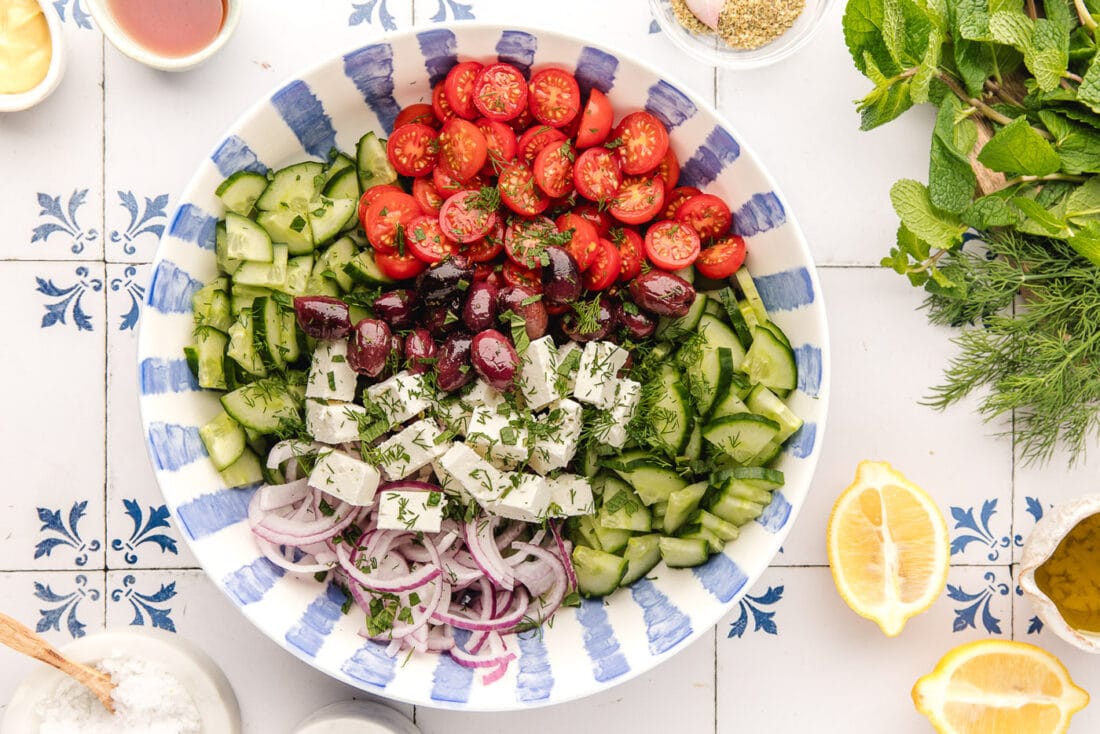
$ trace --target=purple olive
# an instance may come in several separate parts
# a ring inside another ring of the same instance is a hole
[[[630,310],[622,308],[619,315],[619,322],[629,337],[636,341],[652,336],[656,328],[656,320],[650,315],[635,308]]]
[[[544,298],[551,304],[566,304],[574,301],[581,295],[581,281],[579,268],[575,260],[564,248],[557,246],[547,246],[544,251],[547,257],[547,264],[542,267],[542,278]]]
[[[366,318],[358,322],[350,335],[347,355],[348,363],[355,371],[376,378],[385,370],[392,347],[392,334],[388,326],[384,321]]]
[[[426,327],[434,337],[440,338],[457,329],[461,324],[462,305],[460,299],[456,298],[448,302],[426,307],[421,324]]]
[[[457,332],[448,335],[439,351],[436,363],[437,373],[437,383],[440,389],[449,392],[459,389],[476,377],[471,364],[471,356],[472,338],[468,332]]]
[[[519,365],[519,358],[513,346],[504,335],[494,329],[487,329],[474,336],[471,345],[471,362],[478,374],[491,386],[501,391],[509,389],[512,385]]]
[[[546,333],[548,322],[548,313],[545,305],[535,292],[521,286],[508,286],[501,290],[498,297],[498,307],[501,312],[510,310],[524,319],[526,330],[529,338],[533,340],[541,337]]]
[[[474,269],[466,258],[459,256],[449,258],[421,273],[418,277],[416,283],[416,289],[427,305],[433,306],[448,302],[468,288],[474,279]]]
[[[470,287],[462,313],[462,319],[467,328],[474,332],[490,328],[496,323],[497,311],[498,287],[489,281],[477,281]]]
[[[639,307],[659,316],[681,317],[687,313],[695,299],[696,292],[693,286],[685,280],[674,274],[654,269],[635,278],[629,285],[629,291],[633,300]]]
[[[294,307],[298,323],[304,332],[311,337],[322,339],[333,339],[346,336],[352,327],[350,320],[348,304],[338,298],[316,295],[314,296],[299,296],[294,298]]]
[[[437,353],[436,343],[427,329],[417,328],[411,331],[405,339],[404,354],[408,370],[413,373],[422,373],[428,371]]]
[[[593,316],[581,319],[575,311],[571,311],[562,318],[562,329],[569,338],[575,341],[582,342],[603,340],[609,336],[615,328],[619,320],[619,305],[608,297],[600,295],[597,309]]]
[[[414,310],[416,300],[414,291],[404,289],[398,289],[383,293],[375,300],[373,306],[375,315],[388,323],[393,330],[404,330],[412,327],[415,322]]]

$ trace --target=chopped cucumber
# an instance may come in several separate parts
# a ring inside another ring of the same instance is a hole
[[[660,542],[661,535],[656,534],[649,534],[630,537],[622,557],[627,561],[627,569],[620,583],[622,586],[630,585],[650,572],[661,561]]]
[[[221,400],[224,410],[243,426],[265,434],[275,433],[287,421],[295,421],[299,419],[301,400],[297,393],[284,382],[266,378],[243,386],[222,396]]]
[[[220,471],[224,470],[237,461],[244,452],[246,447],[246,439],[245,432],[239,423],[222,410],[216,417],[199,429],[199,435],[210,458],[216,469]]]
[[[221,477],[227,487],[231,488],[251,485],[264,481],[263,465],[256,453],[246,447],[243,452],[235,462],[220,472]]]
[[[271,262],[273,255],[271,238],[264,227],[248,218],[232,212],[226,212],[226,256],[231,259],[261,262]]]
[[[360,190],[364,192],[368,189],[378,185],[391,184],[397,180],[397,173],[390,163],[386,151],[385,141],[381,139],[372,131],[362,136],[357,145],[357,166]]]
[[[793,351],[777,337],[773,330],[759,326],[753,330],[754,339],[744,360],[743,369],[753,383],[764,385],[765,387],[792,390],[797,386],[797,367]]]
[[[745,463],[759,453],[779,433],[779,425],[771,419],[751,413],[738,413],[713,420],[703,428],[703,437],[740,463]]]
[[[585,596],[604,596],[610,594],[619,586],[627,571],[627,559],[613,554],[580,545],[573,548],[571,556],[580,593]]]
[[[661,557],[670,568],[683,568],[701,565],[709,558],[709,545],[707,541],[701,539],[663,536],[658,539]]]
[[[256,202],[269,184],[266,175],[251,171],[239,171],[229,176],[214,192],[222,201],[227,211],[246,217],[250,215]]]
[[[709,485],[706,481],[693,484],[679,490],[673,491],[669,496],[668,507],[664,515],[662,531],[666,534],[673,534],[686,522],[691,513],[695,511],[707,490]]]
[[[320,162],[309,161],[288,166],[273,173],[272,179],[256,202],[256,207],[263,211],[293,210],[299,212],[308,212],[311,203],[317,198],[324,181],[324,167]]]
[[[630,485],[615,476],[606,476],[603,480],[602,506],[597,519],[599,524],[604,528],[646,532],[650,531],[652,521],[650,513]]]

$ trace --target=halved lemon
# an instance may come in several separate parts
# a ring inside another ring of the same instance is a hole
[[[832,574],[840,595],[855,612],[876,622],[887,636],[897,636],[909,618],[927,609],[944,591],[949,563],[949,544],[946,523],[934,501],[922,490],[885,462],[864,461],[859,465],[854,482],[840,496],[834,505],[827,530],[827,551]]]
[[[1073,683],[1064,665],[1054,656],[1042,649],[1029,644],[1008,640],[989,639],[963,644],[948,652],[939,662],[933,672],[916,681],[912,694],[917,709],[927,716],[939,734],[1056,734],[1067,731],[1072,715],[1088,705],[1090,695]]]

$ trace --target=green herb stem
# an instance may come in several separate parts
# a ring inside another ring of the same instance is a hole
[[[1097,24],[1093,18],[1086,5],[1084,0],[1074,0],[1074,6],[1077,12],[1078,17],[1083,26],[1095,35]]]

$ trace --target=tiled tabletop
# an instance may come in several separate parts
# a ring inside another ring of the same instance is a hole
[[[252,627],[198,569],[158,492],[142,440],[137,408],[136,329],[153,252],[177,194],[218,135],[252,102],[296,70],[328,54],[409,25],[474,20],[529,24],[576,32],[644,58],[718,106],[779,181],[812,246],[828,305],[834,358],[830,428],[812,492],[785,547],[761,580],[718,626],[664,666],[604,694],[567,705],[527,713],[478,715],[402,707],[428,734],[496,729],[662,732],[930,732],[910,702],[909,689],[949,648],[974,638],[1010,637],[1040,644],[1060,656],[1080,685],[1100,695],[1100,662],[1063,644],[1041,626],[1015,583],[1020,550],[1035,521],[1055,503],[1097,488],[1096,465],[1028,467],[1015,461],[1006,426],[984,424],[968,403],[941,414],[919,404],[953,352],[948,331],[927,326],[918,293],[876,264],[893,240],[896,223],[886,193],[895,178],[925,178],[932,114],[924,109],[873,133],[860,133],[853,104],[868,88],[849,62],[839,26],[843,2],[833,8],[818,36],[796,56],[765,71],[721,73],[684,57],[659,32],[643,2],[468,0],[246,0],[238,33],[214,60],[191,72],[171,76],[137,65],[104,42],[81,0],[53,0],[47,10],[61,14],[68,43],[68,71],[61,88],[31,112],[0,115],[0,213],[0,309],[5,327],[0,355],[0,384],[7,385],[0,421],[0,465],[9,470],[0,518],[0,596],[2,608],[60,644],[105,627],[150,626],[170,630],[196,641],[222,664],[240,699],[247,732],[279,734],[325,703],[362,695],[303,665]],[[824,536],[828,510],[863,458],[887,459],[932,493],[949,520],[952,566],[945,596],[893,640],[848,610],[836,593],[826,563]],[[0,650],[0,701],[6,701],[33,663]],[[1100,730],[1100,702],[1077,716],[1072,731]]]

